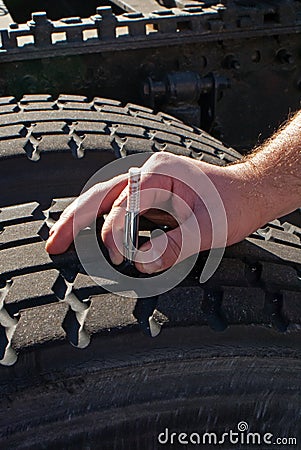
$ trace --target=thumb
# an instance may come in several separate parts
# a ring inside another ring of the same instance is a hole
[[[141,246],[136,254],[135,263],[136,266],[139,271],[148,274],[162,271],[167,269],[193,255],[199,252],[201,247],[200,232],[195,217],[190,216],[186,221],[176,228],[166,233],[161,232],[159,236],[150,238],[152,239]]]

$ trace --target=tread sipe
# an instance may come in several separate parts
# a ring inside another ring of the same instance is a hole
[[[133,105],[124,106],[113,100],[95,99],[91,102],[80,96],[61,95],[56,101],[45,95],[35,96],[30,95],[17,102],[11,98],[0,99],[0,344],[0,449],[45,449],[156,450],[161,448],[156,437],[165,430],[193,433],[236,431],[238,422],[246,421],[251,432],[272,433],[276,437],[299,437],[300,428],[301,228],[288,217],[273,221],[241,242],[228,248],[215,274],[204,285],[198,282],[207,255],[202,253],[190,274],[171,291],[151,300],[120,297],[97,285],[83,270],[72,247],[65,254],[51,257],[45,252],[44,243],[52,224],[97,169],[115,158],[142,151],[167,151],[222,165],[237,160],[240,155],[202,131],[189,127],[165,114],[154,115],[149,109]],[[274,449],[288,448],[277,444]]]

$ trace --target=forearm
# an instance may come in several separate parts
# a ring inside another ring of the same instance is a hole
[[[301,206],[301,112],[299,112],[269,140],[253,153],[245,158],[239,163],[229,168],[234,171],[236,175],[245,179],[245,187],[247,194],[253,205],[254,213],[259,216],[260,226],[269,221],[286,214]]]

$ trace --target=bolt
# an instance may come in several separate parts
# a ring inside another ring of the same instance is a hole
[[[240,63],[234,56],[235,55],[227,55],[224,60],[222,66],[228,69],[240,70],[239,69],[241,68],[241,64]]]

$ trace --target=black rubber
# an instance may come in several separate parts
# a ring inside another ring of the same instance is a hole
[[[77,97],[63,97],[54,102],[43,96],[30,96],[18,103],[9,99],[2,102],[0,121],[1,194],[5,196],[0,214],[0,358],[3,365],[0,369],[1,410],[0,415],[0,447],[7,449],[157,449],[165,446],[158,444],[157,435],[167,427],[175,432],[237,431],[237,422],[246,421],[252,432],[271,432],[276,437],[300,437],[300,359],[301,295],[301,229],[286,219],[276,220],[242,242],[227,249],[221,264],[212,278],[200,286],[198,279],[207,254],[201,254],[195,268],[184,281],[170,292],[162,295],[151,305],[146,301],[119,297],[96,285],[82,270],[72,249],[60,256],[51,257],[45,253],[43,240],[47,238],[48,228],[72,199],[60,198],[76,195],[97,167],[117,157],[140,151],[170,151],[219,164],[233,161],[240,156],[206,134],[164,115],[153,115],[149,110],[133,105],[123,107],[110,100],[87,101]],[[162,325],[161,333],[154,339],[148,326],[150,316],[155,327]],[[36,163],[30,159],[29,141],[40,158]],[[176,444],[167,448],[184,448]],[[288,448],[277,444],[273,448]],[[49,207],[52,198],[58,199]]]
[[[166,151],[176,154],[186,155],[196,159],[220,165],[235,161],[240,155],[231,148],[227,148],[208,134],[184,124],[178,120],[162,113],[156,115],[148,108],[130,104],[123,107],[119,101],[96,98],[92,101],[80,96],[62,95],[53,102],[49,95],[28,95],[18,102],[13,98],[0,98],[0,155],[1,169],[0,186],[2,206],[31,201],[48,202],[52,198],[78,195],[85,183],[97,169],[114,159],[134,153]]]

